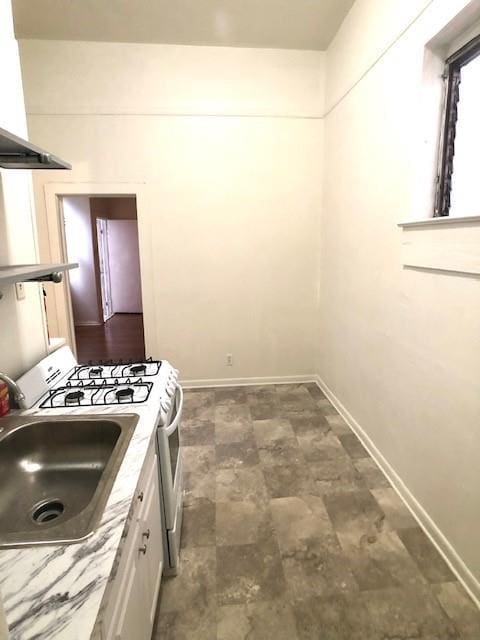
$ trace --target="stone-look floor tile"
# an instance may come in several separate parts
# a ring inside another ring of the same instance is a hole
[[[328,399],[324,398],[326,399],[321,399],[316,401],[316,404],[319,409],[324,416],[334,416],[339,415],[337,411],[333,406]]]
[[[361,458],[354,460],[354,465],[365,482],[368,489],[390,488],[390,485],[388,480],[372,458],[368,457],[369,458]]]
[[[159,618],[156,629],[151,640],[211,640],[215,638],[216,618],[216,606],[212,606],[206,609],[204,608],[194,608],[178,611],[171,611],[163,613]]]
[[[313,486],[313,492],[317,495],[327,495],[331,493],[348,492],[355,492],[365,488],[365,482],[349,457],[345,456],[329,460],[325,460],[308,464],[309,471],[312,478]]]
[[[300,539],[294,548],[286,551],[281,551],[282,562],[288,591],[294,601],[303,600],[313,596],[327,596],[346,593],[357,592],[358,586],[347,559],[340,546],[335,534]]]
[[[187,427],[195,427],[205,422],[213,422],[214,418],[214,404],[208,405],[190,409],[182,413],[182,425],[185,425]]]
[[[325,434],[329,432],[331,428],[325,417],[318,415],[303,415],[297,414],[290,417],[289,421],[294,431],[297,436],[316,435],[319,433]]]
[[[416,587],[408,586],[371,591],[362,593],[362,597],[370,615],[373,625],[380,633],[382,638],[389,638],[431,640],[461,640],[458,632],[453,624],[445,614],[429,589],[421,586]]]
[[[333,433],[337,435],[343,434],[347,434],[352,432],[350,428],[344,419],[340,415],[335,414],[331,415],[323,415],[328,424],[331,428]]]
[[[214,546],[216,542],[215,529],[215,503],[211,500],[207,498],[198,498],[184,505],[182,531],[182,547],[199,546]]]
[[[305,385],[276,385],[277,395],[277,400],[280,404],[282,411],[303,411],[306,409],[313,410],[317,409],[316,402],[312,397]]]
[[[275,465],[273,466],[263,466],[264,477],[270,498],[278,498],[313,494],[312,481],[308,469],[303,465]]]
[[[179,573],[175,576],[162,578],[162,584],[160,600],[160,620],[165,612],[177,611],[190,609],[205,610],[215,604],[216,592],[216,552],[215,547],[188,547],[181,550]]]
[[[336,532],[346,535],[351,543],[359,545],[364,536],[375,536],[385,528],[385,515],[371,493],[366,490],[324,495],[325,505],[331,521]]]
[[[191,426],[187,424],[182,423],[181,429],[182,445],[187,446],[197,446],[214,445],[214,436],[215,432],[213,420],[204,420],[195,422],[195,426]]]
[[[427,580],[432,583],[455,581],[456,579],[450,569],[421,528],[417,526],[413,528],[399,530],[398,534],[403,543],[410,554]]]
[[[199,498],[207,498],[215,502],[216,493],[215,473],[211,471],[203,474],[184,473],[185,496],[184,503],[185,505],[192,504]]]
[[[315,432],[311,432],[301,435],[297,435],[298,441],[304,455],[306,461],[311,462],[320,462],[325,460],[329,460],[347,456],[346,452],[337,436],[328,431],[328,432],[319,431]]]
[[[215,403],[218,405],[243,404],[246,402],[246,391],[245,387],[219,387],[214,390]]]
[[[464,588],[456,581],[432,585],[432,589],[443,609],[449,617],[454,623],[461,635],[462,640],[478,640],[480,637],[480,611],[470,598]]]
[[[286,588],[282,565],[278,548],[273,539],[264,544],[254,544],[234,546],[217,546],[217,605],[236,604],[262,600],[272,600],[284,596]]]
[[[356,534],[352,536],[350,532],[342,533],[336,533],[351,567],[356,580],[361,590],[370,590],[411,585],[423,585],[427,583],[413,560],[394,531],[387,530],[378,532],[365,534],[358,540]]]
[[[270,404],[275,402],[277,399],[277,394],[276,389],[274,385],[252,385],[245,387],[246,401],[249,406],[253,406],[257,404],[261,404],[266,403]]]
[[[215,440],[217,444],[243,441],[252,437],[253,431],[252,422],[247,404],[231,405],[220,405],[215,408]]]
[[[272,385],[276,392],[278,397],[283,397],[292,393],[300,394],[302,396],[306,396],[308,390],[305,383],[287,383],[283,384],[278,384]]]
[[[305,464],[304,456],[295,437],[280,439],[258,446],[258,451],[261,462],[265,465],[288,465],[297,466]]]
[[[312,382],[313,383],[307,383],[303,386],[307,389],[314,400],[326,399],[326,398],[325,394],[324,394],[316,383]]]
[[[274,418],[278,415],[278,408],[274,402],[259,402],[255,404],[250,404],[250,412],[252,420],[270,420]]]
[[[253,438],[250,438],[243,441],[216,445],[216,469],[251,467],[258,465],[260,461],[257,448]]]
[[[363,446],[359,439],[353,432],[349,434],[343,434],[338,436],[339,439],[342,445],[352,459],[367,458],[369,457],[369,454]]]
[[[333,533],[333,528],[322,498],[310,495],[280,498],[270,500],[270,507],[277,539],[282,552],[296,549],[301,540]]]
[[[245,604],[229,605],[218,607],[217,614],[217,622],[218,626],[216,640],[298,640],[293,611],[291,604],[283,600],[262,601]]]
[[[214,395],[213,391],[197,391],[187,390],[185,393],[185,397],[182,418],[184,422],[195,424],[196,421],[207,420],[213,420],[214,399]]]
[[[254,421],[253,423],[254,434],[257,446],[268,444],[277,440],[281,440],[287,438],[295,438],[295,434],[289,421],[282,419],[275,419],[271,420]]]
[[[219,546],[253,544],[266,540],[273,539],[271,516],[267,504],[262,506],[255,502],[246,501],[239,501],[217,502],[216,507],[216,544]]]
[[[390,487],[386,488],[377,488],[370,490],[385,514],[388,522],[394,530],[414,528],[418,526],[416,521],[406,506],[393,488]]]
[[[218,469],[216,472],[216,495],[217,501],[250,501],[257,502],[261,504],[267,501],[268,496],[263,474],[260,467],[249,467],[247,468],[238,468]]]
[[[188,446],[182,449],[182,458],[185,470],[188,473],[192,473],[200,475],[213,471],[215,464],[215,446]]]
[[[338,595],[327,597],[315,597],[294,603],[294,610],[299,640],[385,640],[391,636],[383,636],[373,627],[367,610],[360,597],[353,594],[346,595]],[[391,640],[408,640],[403,638],[394,638],[392,635]]]

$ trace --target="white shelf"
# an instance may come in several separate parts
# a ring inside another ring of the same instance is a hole
[[[78,267],[78,263],[65,263],[61,264],[44,264],[10,265],[0,266],[0,287],[6,285],[13,284],[20,282],[43,281],[56,274]]]

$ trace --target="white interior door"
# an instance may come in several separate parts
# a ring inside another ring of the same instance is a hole
[[[103,317],[104,321],[108,320],[114,313],[113,309],[112,300],[110,275],[109,262],[108,237],[107,220],[103,218],[97,218],[97,239],[101,288]]]
[[[108,235],[108,251],[113,313],[141,313],[142,309],[138,233],[137,220],[112,220],[108,219],[107,223]]]

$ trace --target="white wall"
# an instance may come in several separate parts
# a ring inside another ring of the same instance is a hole
[[[103,323],[101,308],[99,304],[99,292],[97,288],[97,277],[95,271],[94,244],[92,219],[89,198],[85,196],[69,196],[63,198],[63,211],[65,223],[65,235],[68,261],[78,263],[80,268],[72,270],[69,275],[74,321],[77,326]]]
[[[47,145],[74,164],[70,175],[44,174],[35,178],[40,227],[45,228],[43,182],[60,180],[120,183],[145,183],[142,201],[137,203],[140,239],[148,242],[142,278],[147,353],[171,359],[187,379],[229,378],[312,374],[314,366],[314,327],[318,249],[318,215],[321,195],[322,157],[323,53],[312,52],[76,42],[23,41],[21,51],[29,125],[39,144]],[[234,367],[226,367],[226,353],[234,354]],[[42,251],[48,255],[48,244],[42,235]],[[153,313],[146,306],[153,300]]]
[[[417,126],[421,103],[424,45],[468,2],[407,2],[357,0],[327,54],[327,103],[330,109],[325,122],[325,170],[322,226],[318,369],[322,380],[370,438],[433,522],[431,530],[446,538],[446,545],[478,580],[480,576],[479,511],[480,389],[480,280],[439,271],[403,269],[401,249],[402,231],[396,224],[426,214],[415,207],[417,157],[421,154],[422,138]],[[408,29],[404,30],[428,3],[428,8]]]
[[[43,316],[43,303],[39,285],[35,284],[25,285],[26,299],[17,303],[14,287],[10,285],[2,288],[3,297],[0,301],[0,370],[15,377],[22,373],[46,354],[46,337]],[[30,171],[0,170],[0,265],[38,262]],[[14,38],[10,2],[0,2],[0,47],[1,75],[0,126],[22,137],[27,137],[27,132],[20,66],[17,43]]]

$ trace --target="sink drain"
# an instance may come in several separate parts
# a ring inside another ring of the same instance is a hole
[[[53,521],[62,515],[64,511],[64,507],[63,503],[56,499],[54,500],[47,500],[35,506],[32,511],[32,520],[38,524],[44,524]]]

